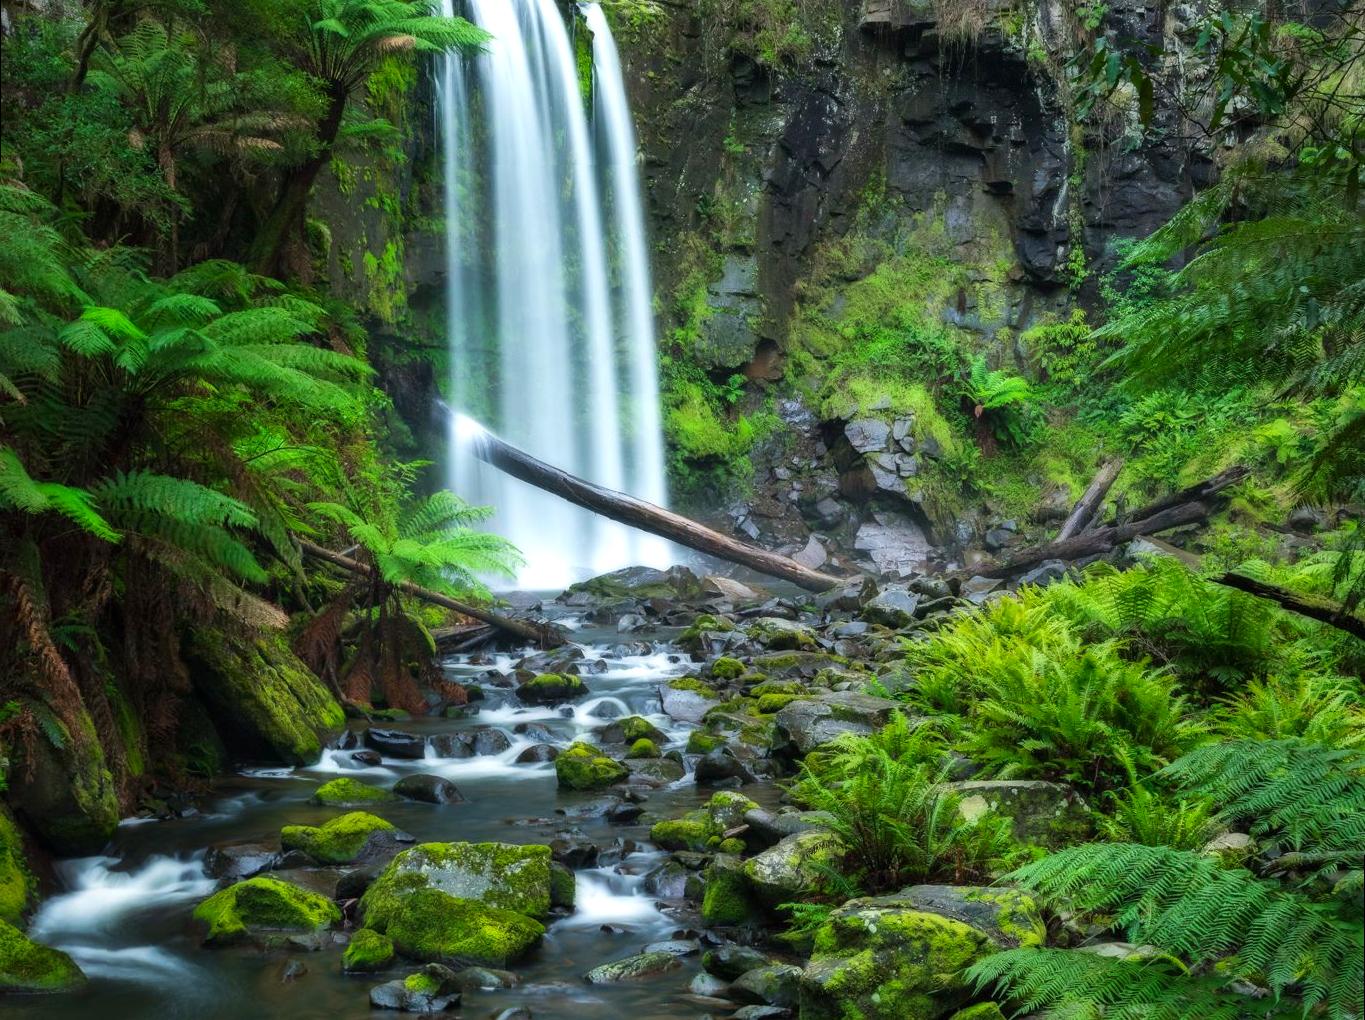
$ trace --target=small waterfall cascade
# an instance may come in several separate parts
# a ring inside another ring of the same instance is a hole
[[[496,507],[492,527],[518,545],[527,560],[517,584],[530,588],[556,588],[594,573],[634,564],[665,566],[670,560],[668,543],[598,517],[477,462],[455,431],[458,414],[468,415],[534,456],[574,474],[662,505],[666,497],[651,285],[633,130],[617,51],[606,18],[594,3],[582,7],[591,41],[593,76],[591,117],[583,94],[574,43],[554,0],[445,0],[445,13],[462,15],[492,34],[484,54],[447,57],[440,72],[440,128],[444,151],[452,414],[451,487],[467,499]]]

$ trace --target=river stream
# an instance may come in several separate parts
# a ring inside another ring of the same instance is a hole
[[[398,800],[373,809],[419,841],[546,843],[569,832],[603,848],[598,866],[577,871],[575,913],[553,921],[539,951],[512,968],[521,982],[515,989],[466,992],[460,1016],[484,1018],[520,1005],[537,1018],[612,1020],[692,1020],[707,1011],[686,990],[699,965],[696,954],[683,958],[684,969],[642,981],[588,986],[581,975],[600,964],[634,954],[650,943],[694,933],[696,920],[678,900],[662,901],[645,889],[645,876],[667,857],[647,842],[649,824],[705,802],[690,776],[648,793],[644,816],[628,825],[612,824],[594,808],[603,795],[558,790],[553,763],[516,763],[519,753],[547,735],[517,731],[524,724],[549,732],[561,748],[625,715],[642,714],[668,735],[665,751],[685,745],[689,729],[660,714],[658,683],[687,671],[688,657],[661,645],[649,654],[628,654],[612,634],[579,632],[588,663],[600,660],[602,672],[584,674],[592,694],[573,706],[525,707],[508,692],[491,687],[476,716],[460,720],[420,719],[388,727],[430,736],[489,726],[504,731],[511,745],[499,753],[459,759],[433,757],[430,742],[424,761],[384,758],[378,766],[362,766],[346,750],[328,750],[312,767],[248,769],[219,781],[198,815],[166,821],[127,819],[104,856],[58,862],[62,892],[47,899],[33,923],[33,937],[67,951],[91,978],[84,992],[60,997],[11,998],[5,1016],[50,1020],[154,1018],[208,1020],[371,1017],[368,988],[413,969],[411,965],[378,975],[343,975],[340,942],[316,952],[200,948],[189,920],[194,906],[218,886],[205,872],[205,853],[211,846],[261,842],[276,845],[284,824],[318,824],[346,810],[308,803],[317,786],[344,773],[385,788],[407,773],[431,773],[454,780],[467,800],[449,806]],[[331,896],[341,868],[296,868],[275,874]],[[465,678],[487,669],[509,670],[514,657],[459,657],[446,661],[448,675]]]

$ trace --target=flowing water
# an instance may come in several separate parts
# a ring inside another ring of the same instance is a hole
[[[25,1020],[75,1020],[99,1015],[110,1020],[225,1020],[371,1017],[368,988],[413,969],[409,964],[384,975],[346,976],[340,971],[340,945],[314,952],[199,948],[189,918],[196,904],[217,887],[203,867],[210,846],[258,842],[278,846],[279,829],[286,824],[319,824],[345,810],[311,805],[307,799],[319,784],[344,773],[381,786],[414,772],[440,774],[456,782],[467,801],[444,806],[405,801],[381,805],[375,810],[420,841],[497,841],[540,844],[571,830],[605,849],[599,867],[578,871],[575,913],[552,923],[541,949],[512,968],[522,982],[516,989],[466,993],[460,1016],[483,1019],[511,1006],[527,1006],[539,1020],[691,1020],[705,1011],[685,994],[699,959],[689,956],[682,971],[621,985],[589,986],[581,980],[587,970],[673,936],[691,920],[675,902],[657,900],[644,886],[646,874],[666,857],[645,842],[651,818],[675,816],[705,801],[688,776],[669,787],[649,791],[645,817],[631,825],[612,825],[589,807],[602,796],[558,791],[552,764],[517,764],[514,758],[538,736],[516,731],[523,723],[548,730],[557,746],[586,737],[623,714],[643,714],[668,734],[667,748],[683,746],[689,729],[659,714],[658,682],[685,672],[686,658],[664,652],[628,656],[588,642],[587,661],[602,658],[606,672],[585,675],[592,695],[573,706],[524,707],[492,690],[478,715],[464,720],[422,719],[391,727],[431,735],[492,726],[507,734],[511,746],[497,754],[463,759],[385,760],[375,767],[358,766],[347,751],[328,750],[316,764],[301,768],[255,768],[221,782],[201,815],[171,820],[125,822],[105,856],[58,863],[62,892],[46,900],[32,925],[33,937],[69,952],[92,979],[86,991],[64,997],[9,997],[2,1013]],[[341,870],[305,867],[275,874],[331,896]],[[511,667],[511,656],[476,663],[463,656],[446,663],[452,677]],[[303,964],[307,972],[288,982],[283,977],[289,964]]]
[[[544,461],[604,485],[663,505],[666,495],[650,278],[634,135],[616,48],[605,18],[595,4],[583,7],[593,55],[592,116],[581,90],[573,39],[554,0],[445,0],[446,14],[462,14],[493,35],[483,55],[447,59],[440,73],[440,113],[445,165],[451,394],[454,407]],[[523,587],[560,587],[586,576],[627,565],[668,565],[668,544],[582,510],[480,464],[452,434],[452,489],[498,510],[492,526],[522,548],[527,564],[518,580]]]

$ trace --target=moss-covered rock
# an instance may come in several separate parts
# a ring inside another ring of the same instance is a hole
[[[740,660],[727,656],[722,656],[712,662],[710,668],[711,676],[718,680],[725,681],[737,678],[745,673],[746,668]]]
[[[363,852],[375,834],[396,832],[395,826],[385,820],[369,813],[357,811],[330,820],[319,827],[300,825],[284,827],[281,832],[281,844],[284,850],[300,850],[320,864],[341,864],[353,861]]]
[[[1008,780],[980,781],[974,780],[947,784],[947,788],[959,797],[959,811],[965,820],[974,821],[990,811],[1009,819],[1016,839],[1053,849],[1088,838],[1093,828],[1092,816],[1085,802],[1073,788],[1065,784],[1036,780]]]
[[[551,906],[556,908],[573,909],[576,901],[576,878],[574,872],[567,866],[558,862],[552,862],[550,874],[550,898]]]
[[[660,821],[651,826],[650,839],[663,849],[703,851],[717,848],[721,842],[725,831],[742,825],[745,813],[758,807],[756,803],[743,795],[732,791],[716,792],[704,807],[686,813],[682,818]]]
[[[61,992],[76,989],[85,983],[85,975],[66,953],[31,941],[20,929],[0,919],[0,992]]]
[[[670,680],[660,686],[659,690],[663,712],[672,719],[683,722],[699,723],[710,709],[720,701],[720,695],[713,687],[694,677],[683,677]]]
[[[414,959],[432,961],[446,960],[502,968],[522,957],[541,941],[546,929],[540,922],[523,914],[452,896],[436,888],[421,886],[400,894],[374,897],[368,891],[361,904],[362,916],[367,925],[386,934],[400,953]]]
[[[735,623],[727,617],[714,614],[701,614],[678,636],[678,645],[691,650],[699,650],[707,642],[710,635],[724,635],[737,630]]]
[[[311,933],[323,930],[340,921],[341,913],[337,905],[327,898],[278,879],[261,876],[239,882],[210,896],[198,905],[193,914],[193,919],[206,929],[203,940],[206,945],[219,946],[257,939],[268,940],[277,933]]]
[[[546,673],[535,676],[518,686],[516,692],[518,697],[523,703],[539,705],[555,705],[581,698],[589,693],[589,689],[581,678],[573,674]]]
[[[67,724],[52,716],[53,725],[60,730],[60,741],[43,735],[14,747],[8,800],[36,837],[58,856],[84,856],[99,852],[118,829],[119,813],[116,785],[110,771],[91,716],[81,707]]]
[[[715,857],[706,870],[701,912],[703,922],[710,926],[722,926],[741,925],[762,917],[762,910],[754,901],[739,858],[729,854],[722,854]]]
[[[746,626],[746,633],[753,640],[767,649],[774,651],[795,650],[813,650],[819,646],[814,633],[809,627],[778,617],[763,617],[752,621]]]
[[[391,939],[387,936],[368,928],[363,928],[355,932],[343,953],[342,960],[343,969],[348,972],[371,972],[385,969],[391,964],[395,956],[395,948]]]
[[[374,803],[391,802],[399,798],[391,791],[369,785],[353,778],[343,777],[328,782],[319,787],[310,799],[313,803],[326,806],[348,807]]]
[[[401,852],[374,881],[361,900],[361,910],[368,924],[370,915],[387,916],[396,910],[395,902],[417,890],[436,889],[454,898],[469,900],[539,918],[548,915],[551,904],[551,852],[548,846],[499,843],[426,843]]]
[[[690,731],[686,748],[687,753],[703,755],[726,745],[726,740],[722,737],[710,734],[698,729]]]
[[[771,907],[785,902],[798,901],[804,896],[824,891],[844,852],[844,848],[836,836],[826,830],[814,829],[789,836],[745,862],[744,872],[756,897]]]
[[[642,952],[622,960],[601,965],[584,974],[584,980],[590,984],[607,984],[650,977],[680,969],[682,965],[681,961],[671,953],[659,950]]]
[[[628,776],[629,772],[623,765],[606,756],[597,747],[579,740],[562,752],[555,760],[555,767],[558,784],[561,788],[583,791],[600,789],[622,781]]]
[[[17,824],[4,806],[0,804],[0,920],[13,925],[20,925],[25,914],[36,901],[37,889],[35,880],[28,866],[24,850],[22,836]]]
[[[641,738],[633,743],[625,757],[632,759],[645,759],[658,758],[660,754],[659,749],[651,739]]]
[[[308,765],[317,760],[326,741],[345,726],[343,709],[319,678],[294,654],[281,634],[250,641],[207,628],[196,630],[190,649],[191,678],[226,744],[240,755]]]
[[[630,716],[614,722],[610,729],[614,730],[619,729],[622,742],[633,744],[641,740],[647,740],[657,743],[666,741],[666,734],[645,718],[638,716]]]
[[[804,1020],[840,1020],[852,1016],[873,1020],[902,1020],[907,1017],[935,1020],[955,1012],[971,994],[963,973],[969,965],[1000,949],[1042,944],[1043,926],[1032,900],[1011,890],[969,889],[921,885],[890,896],[852,900],[837,909],[815,934],[813,955],[801,979],[801,1015]]]
[[[456,972],[439,964],[432,963],[402,979],[390,981],[370,989],[370,1003],[373,1008],[420,1014],[445,1014],[450,1010],[460,1005],[463,987]]]
[[[950,1020],[1006,1020],[1005,1015],[997,1004],[993,1002],[975,1004],[953,1014]]]
[[[756,709],[760,714],[769,715],[776,713],[792,702],[800,699],[801,695],[778,693],[768,693],[758,698]]]

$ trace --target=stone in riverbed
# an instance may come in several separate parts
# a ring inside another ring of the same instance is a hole
[[[559,754],[559,750],[555,745],[544,743],[539,743],[523,749],[516,758],[516,763],[533,763],[550,762],[556,760]]]
[[[368,925],[371,912],[388,913],[392,908],[392,902],[417,889],[435,889],[457,899],[478,901],[487,905],[541,918],[549,913],[551,902],[550,847],[541,845],[519,845],[503,843],[424,843],[400,853],[369,888],[360,904]]]
[[[575,700],[585,696],[589,693],[589,689],[580,677],[572,674],[545,673],[534,677],[520,684],[516,690],[517,697],[525,704],[538,705],[556,705]]]
[[[423,736],[403,731],[371,728],[366,730],[363,738],[366,745],[388,757],[410,760],[421,760],[426,755],[426,740]]]
[[[904,1020],[907,1016],[935,1020],[952,1014],[972,993],[962,973],[967,966],[1000,949],[1042,945],[1045,930],[1033,899],[1012,890],[919,885],[888,896],[850,900],[835,911],[815,935],[813,955],[802,976],[800,1004],[802,1020],[838,1020],[853,1014],[871,1020]]]
[[[792,702],[775,714],[776,741],[802,755],[844,733],[869,734],[885,725],[902,706],[891,700],[850,691],[840,691]]]
[[[584,975],[584,980],[590,984],[606,984],[653,976],[680,969],[682,965],[673,953],[662,951],[640,953],[622,960],[598,966]]]
[[[394,785],[393,792],[404,799],[434,804],[451,804],[463,802],[465,798],[453,782],[443,777],[429,774],[416,774],[403,777]]]
[[[561,788],[581,791],[601,789],[622,781],[628,777],[629,771],[626,767],[603,754],[599,749],[583,741],[577,741],[558,755],[555,761],[555,766],[558,784]]]
[[[863,607],[861,615],[864,620],[871,623],[879,623],[894,628],[904,628],[914,623],[921,596],[911,592],[904,585],[887,585]]]
[[[392,801],[397,799],[392,792],[365,783],[351,777],[341,777],[325,783],[316,790],[310,799],[312,803],[326,806],[347,807]]]
[[[822,891],[828,883],[830,871],[836,868],[844,849],[838,838],[828,831],[817,829],[789,836],[745,862],[744,872],[756,897],[770,906],[801,900],[803,896]]]
[[[235,881],[251,877],[273,869],[280,855],[267,844],[252,843],[210,847],[205,854],[204,869],[211,878]]]
[[[299,825],[285,826],[281,831],[281,844],[284,851],[298,850],[319,864],[340,864],[353,862],[363,857],[373,860],[392,851],[398,842],[412,840],[385,820],[365,812],[352,812],[330,820],[319,827]]]
[[[460,1004],[461,990],[455,972],[439,964],[429,965],[403,979],[388,982],[371,989],[370,1000],[372,1007],[413,1013],[429,1014],[442,1013]]]
[[[0,992],[52,993],[70,991],[83,986],[86,981],[85,975],[66,953],[30,940],[21,930],[0,919]]]
[[[389,936],[400,953],[415,960],[447,961],[502,968],[524,956],[539,943],[545,932],[544,926],[534,919],[514,911],[487,906],[474,900],[455,898],[435,888],[419,887],[413,891],[385,897],[368,903],[370,893],[360,903],[365,923]]]
[[[728,746],[721,746],[711,751],[698,760],[694,769],[694,780],[697,785],[703,787],[729,785],[738,785],[754,782],[754,776],[735,755]]]
[[[739,793],[723,791],[714,794],[705,807],[688,812],[684,817],[657,822],[650,830],[650,839],[663,849],[678,850],[704,851],[720,843],[725,831],[742,825],[745,812],[758,807],[756,803]]]
[[[702,965],[706,972],[724,980],[731,981],[753,969],[766,966],[772,962],[767,955],[752,947],[735,944],[726,944],[707,951],[703,954]]]
[[[193,914],[194,920],[205,929],[204,945],[219,946],[254,940],[275,941],[289,934],[321,932],[341,920],[341,913],[336,904],[322,896],[278,879],[267,877],[256,877],[237,883],[210,896],[198,905]]]
[[[638,716],[629,716],[614,721],[597,732],[597,738],[604,743],[618,743],[633,744],[642,739],[660,743],[666,741],[666,734],[648,720]]]
[[[736,854],[717,854],[706,869],[701,911],[703,923],[709,926],[727,926],[744,924],[761,918],[763,912],[753,899],[749,885],[743,871],[743,863]]]
[[[802,968],[787,964],[770,964],[747,971],[734,980],[730,987],[730,997],[741,1003],[767,1005],[793,1009],[798,1005]]]
[[[343,953],[342,960],[343,970],[349,973],[377,971],[385,969],[394,959],[395,951],[392,941],[386,936],[371,929],[361,929],[354,934]]]
[[[763,647],[771,651],[784,651],[813,649],[818,647],[814,632],[808,627],[790,620],[769,616],[753,620],[745,627],[748,636]]]
[[[659,689],[663,712],[677,722],[700,723],[704,715],[719,702],[720,696],[715,688],[693,677],[683,677],[665,682]]]

